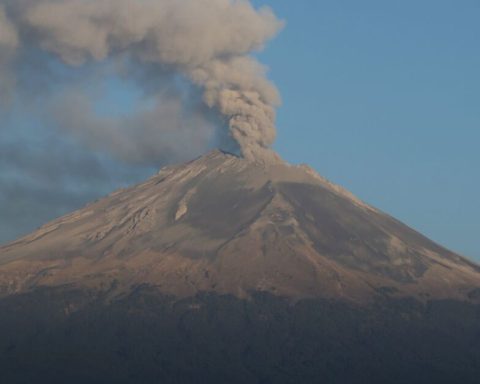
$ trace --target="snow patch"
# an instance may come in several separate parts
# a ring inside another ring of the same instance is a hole
[[[196,188],[192,188],[194,189],[189,190],[182,199],[179,203],[177,211],[175,215],[175,221],[177,221],[184,217],[188,211],[188,204],[191,198],[195,193],[196,192]]]

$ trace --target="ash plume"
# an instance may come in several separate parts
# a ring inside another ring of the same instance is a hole
[[[229,128],[230,135],[237,143],[243,156],[250,159],[267,158],[272,156],[269,149],[275,138],[275,108],[280,102],[278,91],[266,76],[266,68],[251,56],[252,52],[260,50],[268,40],[275,36],[283,25],[267,6],[256,10],[248,0],[0,0],[0,86],[7,95],[7,89],[14,86],[9,70],[16,54],[19,58],[22,50],[33,48],[58,57],[68,66],[77,67],[110,60],[128,62],[126,74],[147,71],[154,67],[159,73],[184,77],[192,85],[200,89],[202,101],[207,108],[220,116],[220,121]],[[91,124],[72,124],[75,130],[86,126],[87,136],[94,131]],[[142,87],[151,87],[150,81],[143,76]],[[140,130],[141,134],[149,135],[150,129]],[[152,135],[151,140],[158,140],[160,135]],[[137,117],[134,122],[141,123],[144,119]],[[143,137],[142,142],[148,142],[149,137]],[[182,137],[178,140],[189,140]]]
[[[0,2],[0,102],[6,102],[8,97],[11,93],[11,89],[14,85],[13,76],[10,70],[11,61],[16,51],[19,42],[17,32],[14,26],[7,17],[5,10]]]

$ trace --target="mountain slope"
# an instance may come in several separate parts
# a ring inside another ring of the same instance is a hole
[[[3,295],[26,292],[43,287],[74,287],[106,292],[112,297],[123,295],[142,284],[154,287],[162,293],[179,297],[193,296],[199,292],[212,292],[246,298],[258,290],[294,299],[311,298],[335,298],[364,303],[381,294],[396,297],[413,296],[421,300],[449,298],[465,300],[475,299],[480,283],[480,268],[467,260],[439,246],[387,215],[363,203],[346,191],[328,182],[306,166],[291,166],[280,162],[269,165],[250,161],[219,151],[214,151],[190,163],[167,167],[143,184],[116,192],[80,210],[46,225],[34,233],[0,249],[0,287]]]
[[[377,384],[477,383],[480,372],[480,271],[477,265],[437,245],[396,220],[356,199],[348,192],[326,181],[306,166],[291,166],[278,161],[273,164],[255,163],[217,150],[192,162],[165,168],[145,183],[115,193],[63,218],[53,221],[32,234],[0,249],[0,382],[12,384],[38,383],[149,384],[163,383],[182,384],[268,384]]]

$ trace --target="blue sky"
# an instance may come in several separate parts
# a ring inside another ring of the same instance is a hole
[[[478,169],[480,165],[480,2],[468,0],[455,1],[435,0],[411,1],[350,0],[304,1],[277,0],[270,3],[278,15],[287,21],[286,29],[271,43],[260,57],[270,68],[270,76],[280,89],[284,101],[278,116],[278,139],[275,147],[288,162],[307,162],[323,175],[349,189],[363,199],[398,218],[442,244],[458,252],[480,260],[480,246],[477,240],[480,234],[480,179]]]
[[[343,0],[314,1],[308,0],[254,0],[257,5],[270,5],[279,17],[286,21],[286,28],[258,56],[270,69],[269,75],[282,92],[283,104],[278,113],[278,139],[274,147],[288,162],[308,163],[329,179],[347,188],[364,200],[396,217],[445,246],[480,261],[479,225],[480,208],[479,147],[480,141],[480,2],[476,0],[423,0],[419,1]],[[47,57],[34,56],[20,72],[22,81],[34,85],[26,88],[34,95],[23,95],[12,112],[1,116],[0,127],[0,242],[5,242],[115,189],[141,180],[156,170],[160,163],[133,166],[91,151],[87,151],[70,138],[44,126],[39,117],[44,106],[41,102],[25,103],[29,98],[42,93],[46,85],[60,89],[69,81],[81,85],[92,98],[97,114],[119,118],[132,113],[142,101],[142,93],[134,83],[103,75],[102,65],[77,71],[64,70]],[[45,76],[29,78],[31,62],[46,67]]]

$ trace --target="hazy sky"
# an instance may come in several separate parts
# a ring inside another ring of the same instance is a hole
[[[480,165],[480,74],[480,3],[476,0],[371,1],[343,0],[276,0],[254,2],[271,5],[278,16],[286,21],[286,27],[258,58],[270,67],[269,77],[276,83],[282,95],[283,103],[278,115],[278,138],[274,148],[289,162],[307,162],[329,179],[348,188],[363,199],[398,218],[451,249],[480,260],[480,247],[478,243],[480,207],[480,180],[477,169]],[[68,137],[59,136],[41,125],[38,118],[42,106],[35,102],[22,106],[25,99],[33,99],[46,87],[80,79],[86,94],[103,92],[95,107],[102,115],[118,118],[129,114],[142,99],[135,84],[111,76],[102,78],[102,68],[71,71],[57,67],[34,51],[32,61],[49,67],[44,78],[30,79],[31,67],[20,68],[22,82],[32,81],[32,94],[21,95],[12,112],[2,112],[0,123],[0,217],[0,243],[31,230],[43,222],[77,207],[114,189],[142,179],[153,172],[162,163],[133,165],[82,149]]]

